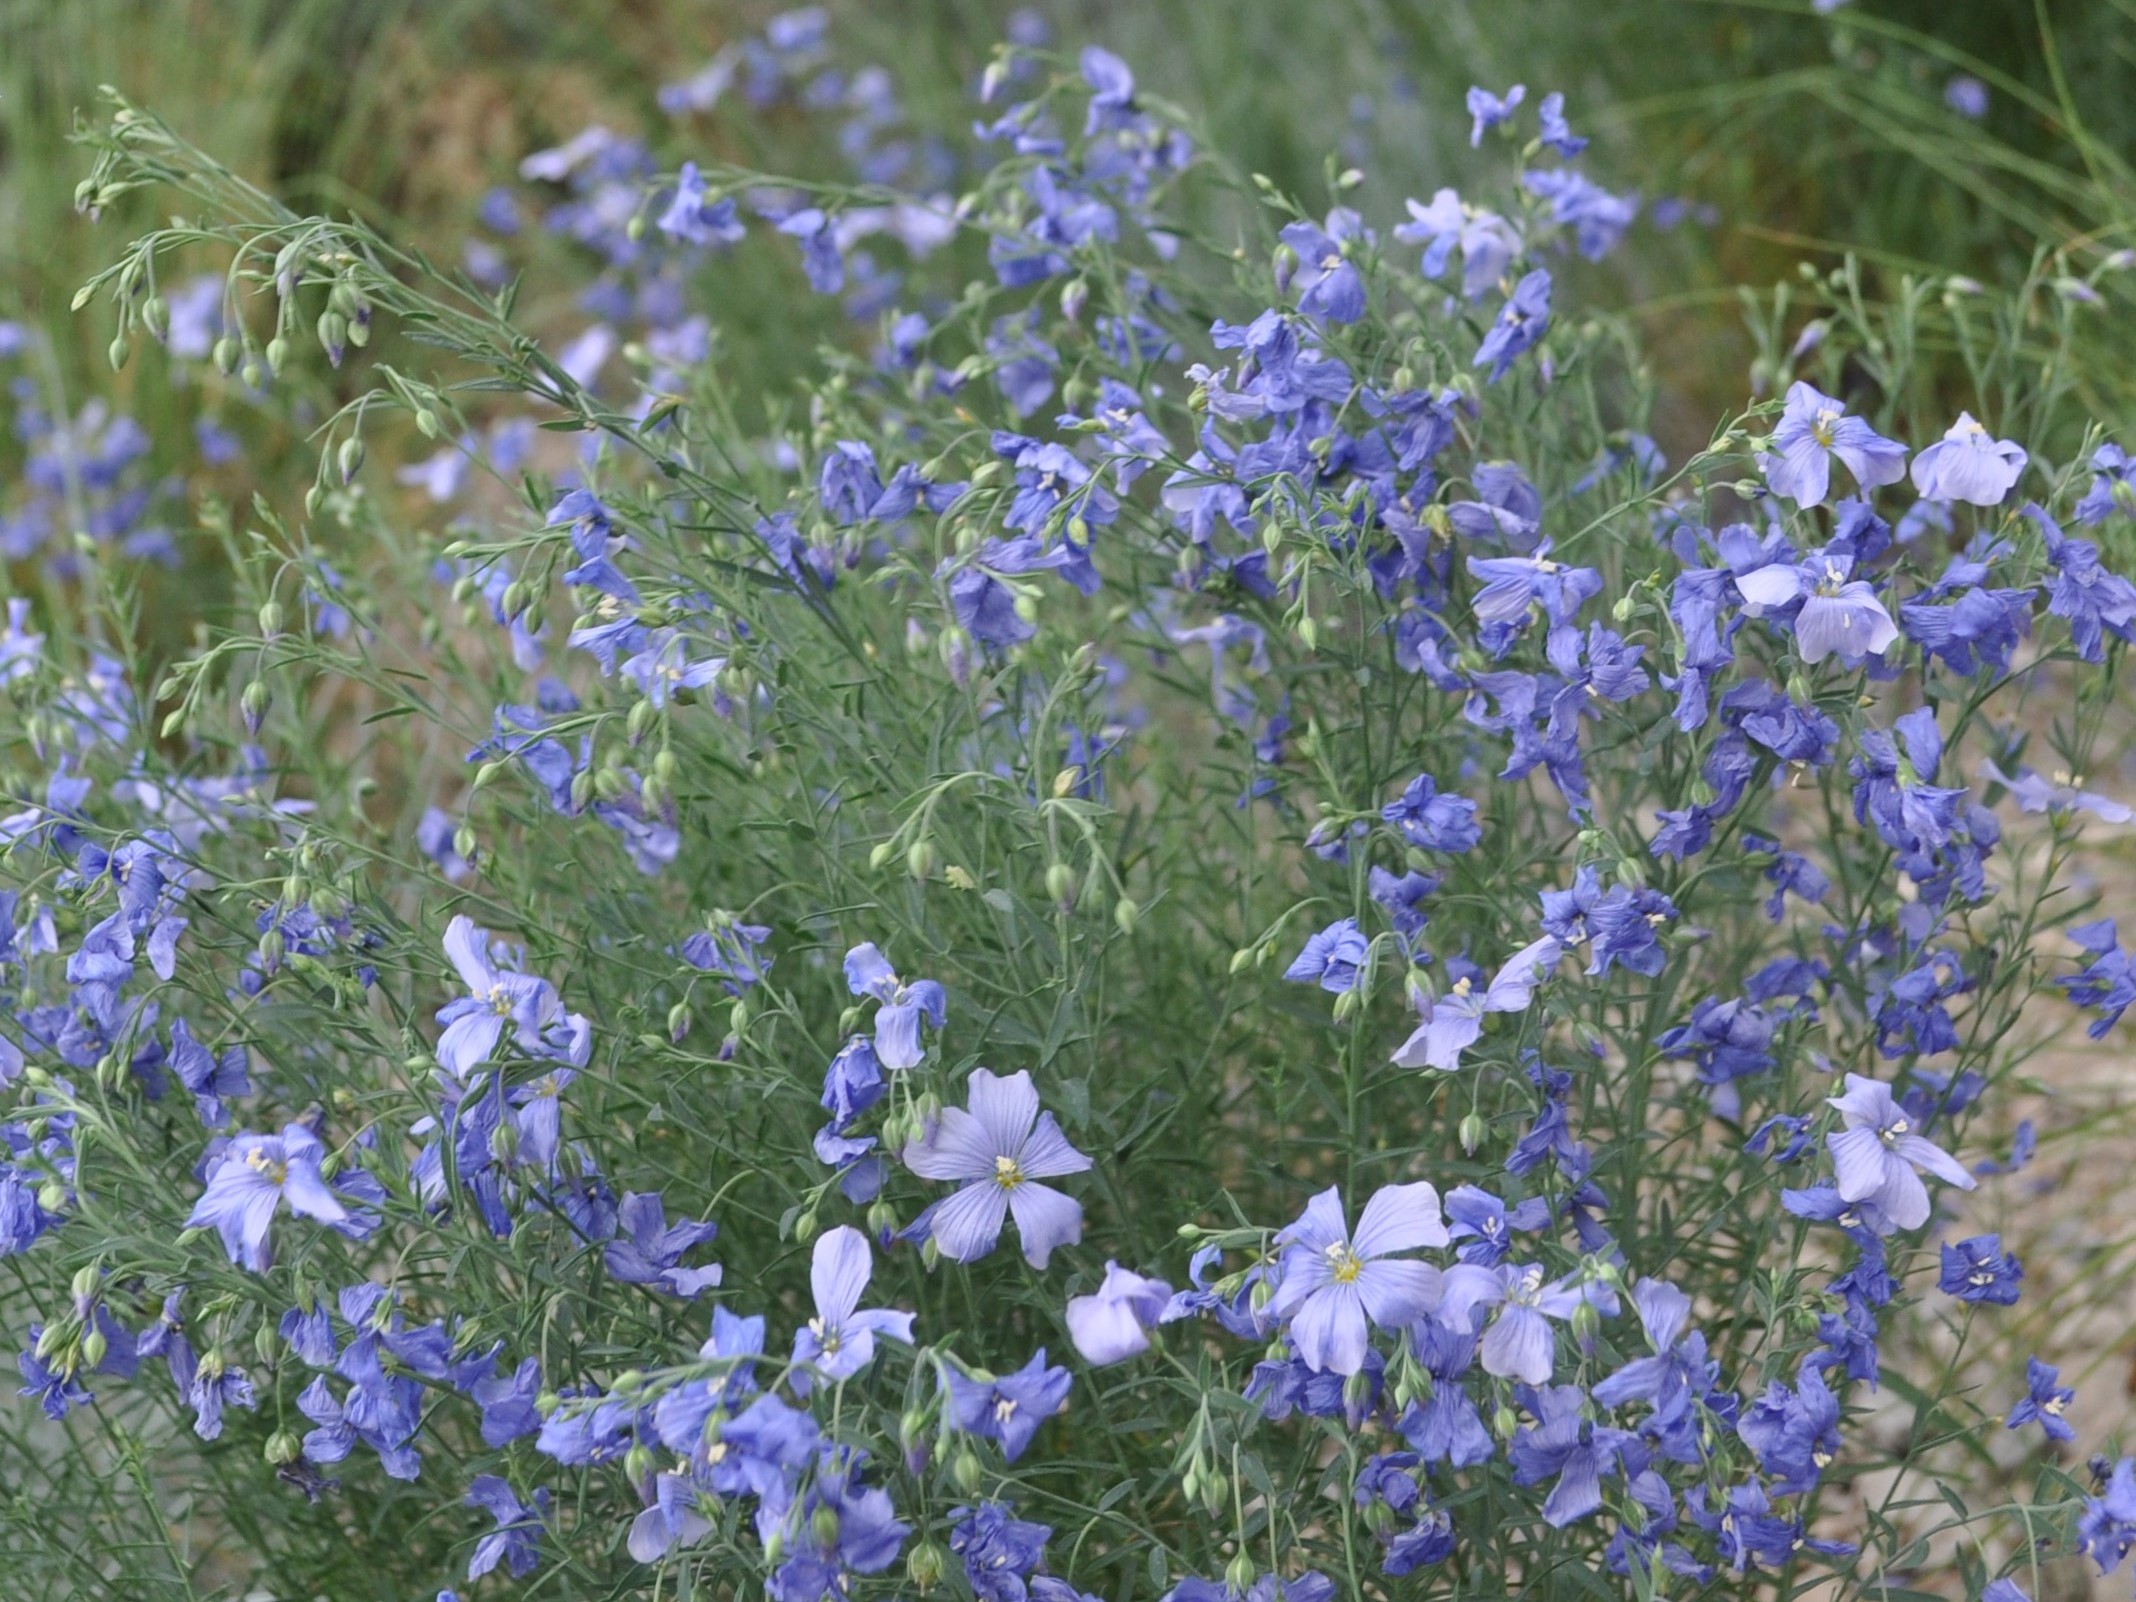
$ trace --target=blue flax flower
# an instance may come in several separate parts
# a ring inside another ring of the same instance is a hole
[[[273,1259],[268,1237],[274,1216],[286,1201],[291,1212],[334,1226],[347,1222],[350,1215],[325,1181],[321,1167],[326,1150],[315,1134],[302,1124],[290,1124],[277,1137],[242,1131],[231,1137],[187,1221],[186,1228],[216,1228],[231,1260],[259,1273],[267,1270]]]
[[[1038,1181],[1087,1171],[1092,1161],[1070,1144],[1051,1113],[1043,1110],[1027,1070],[1003,1077],[977,1067],[967,1082],[969,1110],[947,1106],[936,1124],[904,1149],[903,1160],[913,1172],[926,1179],[962,1182],[962,1188],[928,1208],[907,1233],[931,1236],[944,1253],[958,1262],[976,1261],[994,1248],[1006,1215],[1013,1213],[1028,1262],[1043,1270],[1054,1248],[1081,1240],[1082,1208],[1072,1197]]]
[[[470,1559],[467,1578],[475,1580],[504,1564],[514,1576],[525,1577],[539,1565],[539,1545],[550,1497],[545,1489],[536,1491],[532,1504],[522,1501],[507,1482],[497,1475],[475,1475],[466,1497],[466,1505],[488,1511],[498,1526],[480,1538]]]
[[[1291,286],[1299,291],[1299,311],[1338,324],[1354,323],[1363,315],[1366,305],[1366,289],[1360,271],[1344,252],[1344,240],[1360,237],[1363,230],[1356,213],[1340,207],[1331,213],[1325,230],[1307,221],[1294,222],[1281,230],[1280,241],[1298,255],[1298,265],[1291,277]]]
[[[1430,1396],[1409,1405],[1395,1426],[1426,1464],[1444,1461],[1457,1470],[1490,1461],[1497,1447],[1462,1379],[1473,1365],[1478,1344],[1476,1336],[1458,1331],[1430,1314],[1412,1323],[1408,1335],[1411,1352],[1433,1380]]]
[[[2015,1430],[2028,1423],[2038,1423],[2050,1441],[2066,1442],[2076,1439],[2076,1430],[2066,1417],[2067,1408],[2075,1399],[2074,1389],[2060,1386],[2058,1369],[2035,1356],[2027,1362],[2027,1395],[2013,1406],[2006,1419],[2006,1427]]]
[[[1536,268],[1522,277],[1505,302],[1473,358],[1472,366],[1492,366],[1487,381],[1495,384],[1518,357],[1536,345],[1547,331],[1551,320],[1552,277],[1546,269]]]
[[[887,1310],[859,1310],[859,1301],[872,1274],[872,1252],[865,1234],[849,1226],[838,1226],[819,1237],[814,1246],[810,1277],[817,1315],[794,1333],[794,1387],[799,1394],[808,1394],[810,1371],[838,1383],[855,1376],[872,1361],[877,1336],[910,1344],[914,1314]]]
[[[1773,451],[1759,458],[1771,489],[1805,507],[1822,505],[1828,493],[1831,458],[1838,457],[1865,491],[1895,482],[1905,473],[1907,447],[1877,434],[1865,420],[1847,414],[1844,403],[1799,380],[1790,386],[1782,417],[1772,436]]]
[[[1824,1380],[1822,1367],[1805,1362],[1794,1389],[1775,1379],[1763,1395],[1748,1402],[1737,1425],[1737,1433],[1756,1455],[1761,1469],[1774,1479],[1769,1489],[1776,1495],[1798,1494],[1814,1489],[1840,1449],[1840,1405]]]
[[[1344,918],[1331,924],[1311,937],[1283,975],[1286,980],[1303,983],[1318,983],[1323,990],[1339,995],[1354,988],[1369,944],[1354,918]]]
[[[604,1246],[604,1263],[610,1275],[621,1282],[649,1286],[688,1300],[721,1283],[724,1269],[717,1263],[698,1268],[681,1267],[681,1258],[692,1249],[716,1237],[719,1227],[713,1222],[683,1220],[669,1226],[660,1193],[625,1193],[616,1212],[623,1232]]]
[[[1938,1282],[1939,1289],[1964,1301],[2003,1306],[2013,1305],[2020,1299],[2024,1265],[2013,1255],[2002,1251],[1998,1234],[1991,1233],[1941,1246],[1941,1265]]]
[[[1076,1349],[1092,1366],[1104,1366],[1126,1360],[1149,1349],[1149,1329],[1162,1319],[1174,1295],[1168,1283],[1139,1275],[1108,1260],[1105,1276],[1096,1292],[1068,1299],[1063,1314]]]
[[[1837,1195],[1847,1203],[1869,1203],[1897,1229],[1914,1229],[1927,1221],[1932,1207],[1920,1174],[1925,1172],[1967,1191],[1976,1187],[1974,1176],[1946,1152],[1919,1135],[1884,1083],[1850,1072],[1844,1095],[1826,1099],[1841,1112],[1846,1127],[1826,1136],[1834,1160]]]
[[[1541,1510],[1544,1522],[1557,1529],[1597,1512],[1602,1503],[1602,1478],[1616,1469],[1624,1448],[1634,1440],[1626,1432],[1594,1424],[1587,1414],[1585,1393],[1576,1385],[1531,1388],[1521,1393],[1523,1406],[1538,1420],[1534,1426],[1518,1429],[1509,1445],[1514,1484],[1526,1486],[1557,1476]]]
[[[1063,1409],[1072,1381],[1066,1367],[1047,1367],[1045,1349],[1041,1347],[1022,1368],[1004,1376],[969,1375],[947,1366],[942,1371],[942,1379],[956,1427],[967,1435],[999,1442],[1006,1460],[1013,1462],[1022,1455],[1045,1420]]]
[[[561,1017],[561,1003],[549,982],[508,969],[501,949],[493,948],[489,935],[463,914],[452,918],[444,939],[445,950],[471,994],[440,1009],[436,1020],[445,1027],[436,1048],[440,1064],[457,1078],[463,1078],[492,1055],[508,1022],[521,1049],[537,1053],[544,1050],[544,1032]]]
[[[2096,526],[2118,509],[2125,515],[2136,515],[2136,458],[2132,458],[2118,445],[2108,441],[2097,448],[2089,462],[2095,476],[2086,494],[2074,510],[2077,521],[2086,526]],[[20,603],[10,602],[11,608]]]
[[[1791,613],[1797,650],[1805,663],[1815,663],[1835,654],[1851,666],[1870,655],[1882,653],[1899,640],[1899,629],[1869,583],[1852,577],[1853,556],[1829,550],[1799,564],[1776,562],[1735,578],[1750,616]]]
[[[2118,947],[2117,924],[2112,918],[2069,927],[2064,933],[2089,955],[2089,961],[2080,972],[2056,979],[2076,1005],[2097,1008],[2101,1014],[2086,1031],[2092,1039],[2104,1038],[2131,1004],[2136,1004],[2136,963]]]
[[[1193,1577],[1182,1580],[1160,1598],[1160,1602],[1332,1602],[1336,1592],[1334,1582],[1322,1573],[1310,1571],[1285,1580],[1273,1574],[1262,1574],[1241,1592],[1227,1581],[1219,1582]]]
[[[1279,1234],[1281,1278],[1269,1308],[1274,1316],[1290,1320],[1290,1334],[1309,1369],[1351,1375],[1364,1365],[1371,1325],[1387,1328],[1403,1326],[1430,1310],[1440,1288],[1440,1272],[1430,1264],[1393,1258],[1394,1253],[1450,1243],[1435,1187],[1423,1182],[1382,1187],[1367,1201],[1354,1237],[1348,1227],[1339,1190],[1332,1187],[1313,1197],[1300,1217]]]
[[[1479,86],[1471,86],[1466,92],[1466,107],[1472,117],[1471,148],[1480,146],[1485,129],[1507,122],[1525,97],[1525,85],[1515,84],[1501,97]]]
[[[2088,1499],[2076,1527],[2079,1547],[2091,1556],[2103,1575],[2113,1572],[2136,1544],[2136,1459],[2122,1457],[2115,1466],[2101,1495]]]
[[[929,979],[904,984],[872,941],[852,948],[844,958],[844,973],[852,995],[876,1000],[879,1004],[875,1019],[875,1052],[882,1066],[896,1072],[912,1068],[925,1059],[920,1026],[923,1020],[939,1030],[946,1022],[946,997],[942,985]]]
[[[1462,1052],[1480,1037],[1484,1018],[1488,1013],[1519,1013],[1530,1007],[1535,989],[1557,963],[1563,951],[1555,937],[1545,935],[1509,958],[1481,992],[1465,974],[1442,995],[1420,997],[1418,1005],[1421,1020],[1416,1030],[1396,1049],[1391,1060],[1397,1066],[1409,1068],[1427,1067],[1444,1071],[1458,1070]]]
[[[2113,823],[2121,824],[2136,821],[2136,810],[2109,797],[2077,788],[2074,780],[2059,774],[2052,780],[2022,766],[2015,778],[2005,773],[1990,759],[1983,758],[1978,771],[1984,776],[2005,787],[2023,812],[2058,814],[2083,811]]]
[[[1592,1302],[1602,1311],[1614,1312],[1614,1298],[1605,1290],[1579,1286],[1568,1279],[1547,1284],[1540,1266],[1504,1263],[1491,1267],[1460,1262],[1445,1272],[1440,1316],[1451,1327],[1475,1333],[1475,1308],[1494,1305],[1499,1309],[1482,1338],[1480,1353],[1485,1372],[1535,1385],[1547,1384],[1554,1366],[1555,1340],[1549,1320],[1567,1320],[1582,1301]]]
[[[1922,497],[1934,501],[1958,501],[1989,508],[2000,504],[2014,486],[2029,459],[2023,448],[2008,440],[1998,441],[1968,413],[1962,412],[1942,440],[1923,449],[1914,459],[1910,477]]]
[[[1045,1558],[1045,1547],[1053,1532],[1050,1526],[1016,1519],[1004,1503],[986,1502],[974,1507],[953,1508],[948,1543],[951,1552],[961,1559],[974,1594],[982,1602],[1031,1602],[1033,1594],[1028,1584]]]
[[[1439,791],[1435,777],[1423,772],[1410,781],[1399,798],[1382,808],[1382,819],[1397,828],[1406,842],[1423,850],[1460,855],[1473,849],[1481,840],[1481,830],[1476,821],[1477,805],[1464,797]]]
[[[2022,514],[2040,530],[2054,575],[2050,582],[2048,612],[2069,622],[2072,641],[2081,657],[2095,664],[2103,661],[2103,634],[2109,633],[2126,642],[2136,640],[2136,584],[2104,567],[2095,546],[2087,541],[2065,538],[2059,526],[2036,504],[2027,503]]]

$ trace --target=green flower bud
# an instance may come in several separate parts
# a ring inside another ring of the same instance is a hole
[[[908,1555],[907,1565],[908,1579],[915,1588],[923,1593],[930,1590],[941,1580],[946,1568],[946,1554],[941,1546],[930,1540],[917,1544]]]
[[[236,372],[242,353],[242,347],[238,341],[226,335],[216,341],[212,350],[212,360],[217,369],[226,376]]]
[[[1045,885],[1049,899],[1064,910],[1072,908],[1076,899],[1076,874],[1067,864],[1056,862],[1048,867],[1045,876]]]
[[[1459,1128],[1459,1137],[1465,1154],[1472,1156],[1481,1144],[1486,1132],[1485,1121],[1479,1112],[1472,1110],[1461,1121]]]
[[[977,1495],[982,1487],[984,1474],[983,1465],[975,1452],[968,1445],[961,1448],[952,1460],[952,1477],[957,1486],[967,1495]]]
[[[284,1466],[295,1461],[301,1455],[301,1441],[292,1431],[282,1429],[274,1432],[265,1444],[263,1455],[266,1462],[276,1466]]]

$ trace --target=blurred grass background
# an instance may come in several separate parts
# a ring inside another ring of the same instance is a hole
[[[1471,82],[1564,89],[1576,126],[1597,136],[1591,170],[1611,185],[1710,207],[1711,224],[1639,229],[1612,274],[1643,318],[1682,404],[1710,413],[1741,399],[1746,346],[1730,285],[1776,282],[1802,261],[1857,251],[1885,289],[1902,273],[1958,272],[1996,283],[2021,274],[2036,245],[2106,249],[2136,245],[2136,0],[1857,0],[1825,16],[1791,0],[1344,0],[1137,4],[1037,4],[1063,51],[1100,41],[1132,62],[1145,84],[1198,111],[1236,163],[1313,197],[1330,151],[1367,168],[1366,214],[1399,217],[1401,198],[1470,176],[1462,93]],[[113,83],[242,172],[300,204],[359,207],[451,258],[482,190],[510,177],[518,157],[597,120],[676,149],[653,96],[781,8],[716,0],[0,0],[0,314],[27,316],[51,330],[76,390],[101,366],[108,329],[66,313],[69,296],[138,216],[95,228],[71,214],[72,187],[86,164],[65,142],[77,109],[94,116],[96,85]],[[917,125],[960,130],[972,114],[968,89],[1013,8],[977,0],[869,0],[830,6],[841,59],[886,62]],[[2122,420],[2136,412],[2136,351],[2124,293],[2102,323],[2098,380]],[[730,284],[761,303],[728,317],[762,332],[759,358],[808,348],[783,327],[785,284]],[[805,171],[824,130],[774,118],[746,138],[766,161]],[[1985,115],[1968,118],[1946,100],[1961,76],[1985,91]],[[157,397],[133,393],[127,400],[154,430]],[[840,170],[826,148],[814,170]]]

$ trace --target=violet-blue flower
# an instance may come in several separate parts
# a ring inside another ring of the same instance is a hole
[[[695,1247],[717,1237],[718,1225],[709,1221],[681,1220],[669,1225],[660,1193],[625,1193],[618,1207],[618,1219],[623,1232],[604,1246],[604,1263],[611,1277],[626,1283],[646,1285],[689,1300],[722,1283],[723,1269],[718,1263],[695,1268],[681,1266],[681,1258]]]
[[[2029,458],[2023,448],[2008,440],[1996,440],[1985,427],[1964,411],[1941,440],[1923,449],[1913,460],[1910,477],[1923,498],[1938,501],[1958,501],[1987,508],[2001,504],[2015,485]]]
[[[1547,331],[1551,320],[1552,277],[1546,269],[1536,268],[1522,277],[1507,298],[1473,358],[1471,366],[1491,365],[1487,381],[1495,384],[1518,357],[1536,345]]]
[[[1541,1266],[1502,1263],[1491,1267],[1459,1262],[1445,1273],[1440,1315],[1451,1327],[1475,1332],[1475,1308],[1495,1305],[1499,1310],[1483,1334],[1480,1353],[1485,1372],[1535,1385],[1547,1384],[1554,1368],[1555,1340],[1548,1320],[1567,1320],[1584,1300],[1606,1311],[1614,1311],[1613,1299],[1593,1286],[1581,1286],[1567,1279],[1547,1284]]]
[[[2059,1385],[2059,1369],[2034,1356],[2027,1361],[2027,1394],[2013,1406],[2006,1419],[2006,1427],[2015,1431],[2028,1423],[2038,1423],[2050,1441],[2066,1442],[2076,1439],[2076,1429],[2065,1417],[2069,1404],[2075,1400],[2075,1390]]]
[[[1013,1462],[1024,1452],[1045,1420],[1063,1409],[1072,1380],[1066,1367],[1048,1367],[1043,1347],[1019,1370],[997,1377],[967,1374],[950,1365],[941,1369],[941,1379],[957,1429],[969,1435],[999,1442],[1006,1460]]]
[[[1844,1095],[1826,1099],[1843,1114],[1845,1128],[1826,1137],[1835,1165],[1836,1188],[1842,1201],[1870,1203],[1899,1229],[1914,1229],[1927,1221],[1931,1210],[1929,1196],[1920,1176],[1923,1171],[1967,1191],[1976,1187],[1976,1179],[1952,1156],[1917,1134],[1885,1083],[1850,1072]]]
[[[962,1188],[928,1208],[912,1229],[930,1235],[945,1254],[959,1262],[975,1261],[993,1249],[1006,1215],[1013,1213],[1028,1262],[1043,1270],[1054,1248],[1081,1240],[1082,1208],[1072,1197],[1038,1181],[1087,1171],[1092,1161],[1070,1144],[1051,1113],[1043,1110],[1027,1070],[1002,1077],[977,1067],[967,1082],[969,1110],[946,1106],[935,1125],[906,1146],[902,1159],[913,1172],[926,1179],[962,1182]]]
[[[1830,461],[1835,455],[1848,469],[1864,491],[1896,482],[1905,472],[1907,449],[1903,444],[1878,435],[1865,420],[1848,414],[1843,402],[1821,392],[1805,381],[1791,384],[1782,417],[1772,436],[1773,451],[1759,458],[1771,489],[1805,507],[1823,504],[1829,490]]]
[[[795,1333],[793,1351],[795,1390],[805,1396],[809,1389],[809,1370],[839,1383],[852,1377],[872,1362],[877,1336],[910,1344],[914,1314],[899,1311],[859,1309],[859,1301],[872,1274],[872,1252],[866,1236],[850,1226],[838,1226],[818,1237],[813,1250],[811,1279],[817,1315]]]
[[[1472,118],[1471,147],[1479,147],[1485,129],[1507,122],[1525,97],[1525,85],[1515,84],[1501,97],[1479,86],[1471,86],[1466,92],[1466,106]]]
[[[1409,782],[1401,796],[1381,809],[1382,819],[1397,828],[1406,842],[1423,850],[1460,855],[1473,849],[1481,838],[1481,829],[1476,821],[1477,805],[1463,796],[1440,792],[1434,776],[1422,772]]]
[[[1466,975],[1456,980],[1443,995],[1419,997],[1420,1025],[1391,1056],[1394,1065],[1407,1068],[1427,1067],[1444,1071],[1458,1070],[1462,1052],[1480,1037],[1485,1014],[1525,1012],[1531,1003],[1535,988],[1557,963],[1563,950],[1556,938],[1545,935],[1509,958],[1484,990],[1478,991]]]
[[[1345,918],[1332,923],[1309,938],[1299,954],[1285,971],[1283,977],[1290,982],[1317,983],[1323,990],[1340,995],[1354,988],[1368,948],[1368,942],[1355,918]]]
[[[1149,1329],[1163,1317],[1173,1296],[1171,1285],[1122,1268],[1108,1260],[1105,1276],[1095,1293],[1070,1298],[1064,1309],[1064,1318],[1078,1353],[1093,1366],[1104,1366],[1126,1360],[1150,1348]]]
[[[1793,609],[1793,625],[1797,648],[1805,663],[1815,663],[1834,653],[1850,664],[1886,650],[1899,639],[1899,629],[1869,583],[1852,577],[1852,556],[1826,553],[1799,564],[1773,563],[1735,578],[1751,617]]]
[[[469,1561],[468,1578],[473,1581],[504,1563],[514,1576],[525,1577],[539,1565],[539,1545],[550,1497],[545,1489],[536,1491],[532,1503],[522,1501],[504,1478],[486,1474],[473,1477],[465,1502],[490,1514],[497,1527],[480,1538]]]
[[[848,950],[843,967],[850,993],[879,1003],[875,1019],[875,1052],[883,1067],[897,1072],[913,1068],[925,1059],[920,1026],[923,1020],[939,1030],[946,1022],[946,996],[942,986],[933,980],[901,981],[877,947],[870,941]]]
[[[1368,1200],[1353,1236],[1347,1224],[1339,1190],[1332,1187],[1313,1197],[1300,1217],[1275,1238],[1282,1248],[1281,1275],[1270,1310],[1277,1317],[1289,1320],[1292,1339],[1310,1369],[1351,1375],[1363,1367],[1371,1327],[1396,1328],[1432,1310],[1437,1299],[1441,1274],[1430,1264],[1393,1257],[1394,1253],[1449,1244],[1436,1189],[1427,1182],[1382,1187]]]
[[[449,1003],[436,1014],[444,1029],[437,1046],[439,1063],[459,1079],[490,1058],[508,1022],[522,1050],[541,1052],[544,1032],[562,1016],[557,992],[547,981],[502,967],[503,954],[493,947],[489,935],[464,915],[454,916],[444,938],[445,950],[471,995]]]
[[[1942,1246],[1938,1289],[1963,1301],[2003,1306],[2014,1305],[2020,1298],[2024,1270],[2020,1259],[2002,1250],[1999,1235],[1990,1233]]]
[[[289,1124],[276,1136],[241,1131],[230,1138],[187,1220],[186,1228],[216,1228],[232,1262],[262,1273],[271,1266],[270,1229],[274,1216],[286,1201],[291,1212],[331,1225],[344,1223],[350,1215],[326,1183],[321,1166],[327,1151],[316,1135],[303,1124]]]

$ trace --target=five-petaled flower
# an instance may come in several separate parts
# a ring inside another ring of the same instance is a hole
[[[930,1206],[906,1233],[931,1237],[945,1254],[962,1263],[976,1260],[993,1250],[1006,1215],[1014,1214],[1027,1260],[1042,1270],[1054,1249],[1081,1239],[1082,1207],[1073,1198],[1039,1181],[1084,1172],[1092,1160],[1070,1144],[1051,1113],[1041,1110],[1038,1094],[1026,1070],[1002,1077],[978,1067],[968,1081],[969,1110],[947,1106],[934,1126],[904,1148],[903,1161],[916,1174],[927,1179],[963,1182],[961,1189]]]
[[[850,1226],[839,1226],[823,1234],[815,1243],[810,1274],[817,1315],[794,1333],[794,1389],[805,1396],[810,1388],[810,1371],[838,1383],[850,1378],[871,1363],[878,1335],[910,1345],[914,1314],[897,1310],[859,1310],[859,1301],[872,1274],[872,1251],[864,1234]]]
[[[1371,1325],[1397,1329],[1432,1309],[1440,1288],[1440,1270],[1429,1264],[1392,1255],[1422,1247],[1443,1247],[1450,1242],[1436,1189],[1427,1182],[1381,1187],[1367,1202],[1354,1235],[1349,1231],[1339,1190],[1332,1187],[1313,1197],[1300,1217],[1279,1234],[1281,1277],[1269,1309],[1276,1317],[1289,1319],[1291,1338],[1309,1368],[1349,1376],[1364,1366]]]
[[[1933,1143],[1914,1132],[1912,1122],[1883,1082],[1849,1073],[1844,1095],[1826,1099],[1841,1112],[1846,1127],[1826,1136],[1834,1160],[1837,1192],[1845,1202],[1870,1202],[1898,1229],[1914,1229],[1927,1221],[1931,1211],[1929,1196],[1920,1176],[1923,1171],[1965,1190],[1975,1189],[1977,1181],[1965,1167]]]
[[[315,1133],[301,1124],[290,1124],[277,1136],[242,1131],[231,1137],[187,1221],[187,1228],[216,1228],[232,1261],[260,1273],[271,1267],[270,1229],[274,1216],[285,1202],[292,1212],[332,1225],[344,1223],[350,1215],[329,1187],[321,1168],[327,1151]]]
[[[1865,491],[1896,482],[1905,473],[1907,447],[1877,434],[1865,420],[1848,414],[1844,403],[1799,380],[1789,387],[1781,420],[1772,434],[1772,452],[1761,456],[1760,464],[1773,491],[1807,507],[1822,505],[1829,491],[1831,458],[1838,457]]]

